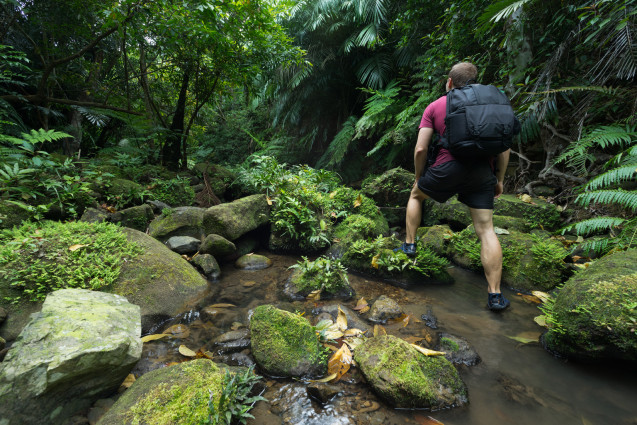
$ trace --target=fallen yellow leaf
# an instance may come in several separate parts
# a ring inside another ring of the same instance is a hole
[[[196,352],[195,352],[184,345],[180,345],[178,350],[181,355],[188,357],[196,357]]]
[[[121,384],[118,390],[118,394],[124,391],[130,387],[136,380],[135,376],[133,374],[129,374]]]
[[[337,317],[336,322],[337,325],[339,330],[344,332],[348,327],[347,318],[345,314],[339,305],[338,308],[338,313]]]
[[[220,303],[218,304],[214,304],[207,307],[214,308],[223,308],[236,307],[235,305],[227,303]]]
[[[317,290],[316,290],[309,293],[306,298],[311,301],[320,301],[321,297],[321,289]]]
[[[418,345],[414,344],[409,344],[421,353],[426,356],[443,356],[447,353],[438,351],[428,349]]]
[[[367,301],[363,298],[361,297],[357,302],[356,306],[352,309],[355,310],[360,310],[367,306],[369,306],[368,305]]]
[[[541,316],[537,316],[534,318],[534,322],[543,327],[548,327],[546,321],[546,316],[544,315],[539,315]]]
[[[548,294],[548,293],[540,291],[532,291],[532,294],[538,298],[543,302],[546,302],[551,299],[551,295]]]
[[[379,269],[378,258],[379,260],[380,254],[381,253],[378,253],[372,258],[371,265],[374,268]]]
[[[537,297],[533,295],[529,295],[520,293],[516,294],[521,297],[526,303],[533,304],[540,304],[541,302],[541,300]]]
[[[336,378],[337,374],[335,373],[332,374],[327,376],[327,377],[317,380],[309,380],[309,382],[314,383],[325,383],[330,381],[335,378]]]
[[[353,328],[345,331],[344,334],[345,337],[352,337],[359,336],[365,333],[365,332],[359,329]]]
[[[168,337],[172,337],[172,335],[168,334],[151,334],[153,335],[148,335],[141,338],[142,343],[144,343],[152,341],[157,340]]]
[[[360,310],[359,309],[359,314],[363,314],[370,310],[370,306],[368,305],[366,306]]]
[[[74,252],[83,247],[89,246],[86,244],[76,244],[69,247],[69,251]]]
[[[374,337],[381,335],[387,335],[386,329],[381,325],[374,325],[373,333]]]
[[[328,362],[328,374],[337,374],[335,381],[338,381],[350,368],[352,361],[352,354],[347,345],[343,343],[340,348],[333,355]]]
[[[269,206],[272,206],[273,204],[273,203],[270,197],[268,196],[267,195],[266,200]]]
[[[355,208],[360,206],[362,203],[362,198],[361,194],[359,194],[354,202],[353,206],[355,207]]]
[[[355,338],[350,338],[343,340],[348,346],[350,350],[354,350],[364,342],[365,342],[366,338],[362,337],[353,337]]]

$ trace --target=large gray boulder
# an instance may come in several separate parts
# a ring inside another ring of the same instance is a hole
[[[322,376],[327,368],[327,356],[319,342],[317,334],[306,318],[297,314],[278,309],[270,305],[264,305],[255,308],[250,320],[251,346],[253,355],[258,365],[269,375],[285,377],[313,377]]]
[[[205,209],[196,207],[179,207],[177,208],[164,210],[162,214],[154,219],[149,226],[149,234],[153,237],[163,242],[167,241],[171,236],[188,236],[200,239],[204,236],[203,227],[203,217]]]
[[[384,335],[369,339],[359,346],[354,353],[354,359],[365,378],[377,394],[391,405],[398,408],[423,408],[437,410],[464,405],[467,401],[466,387],[452,364],[442,356],[425,356],[405,341],[392,335]]]
[[[1,425],[20,424],[63,423],[79,411],[85,409],[98,399],[115,391],[139,359],[142,352],[140,316],[139,307],[129,303],[125,298],[117,295],[78,289],[66,289],[51,293],[43,303],[41,312],[33,315],[31,321],[23,330],[0,366],[0,405],[2,409]]]
[[[265,195],[252,195],[232,202],[218,205],[208,208],[203,215],[203,227],[206,235],[211,234],[217,234],[229,240],[233,241],[237,239],[241,236],[269,222],[270,213],[270,209],[266,200]]]
[[[546,310],[548,314],[547,322],[550,326],[543,339],[548,349],[571,358],[590,360],[610,360],[617,359],[633,361],[637,360],[637,337],[635,333],[635,311],[637,300],[637,249],[630,249],[602,257],[586,269],[579,272],[569,279],[557,295],[554,304]]]
[[[373,200],[378,206],[390,225],[404,225],[406,206],[410,196],[412,187],[414,180],[414,173],[398,167],[387,171],[381,175],[367,179],[362,184],[361,192]]]
[[[154,213],[152,207],[147,204],[123,209],[111,215],[110,220],[115,223],[118,223],[125,227],[129,227],[137,230],[144,231],[146,230],[149,224],[154,218]]]
[[[120,276],[113,286],[110,291],[128,298],[130,302],[140,306],[142,317],[142,329],[146,332],[157,322],[174,316],[184,311],[208,290],[208,282],[193,266],[176,253],[157,240],[137,230],[124,228],[128,240],[137,243],[143,250],[142,254],[122,265]]]

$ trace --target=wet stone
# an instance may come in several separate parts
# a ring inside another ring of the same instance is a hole
[[[461,364],[467,366],[473,366],[479,363],[482,360],[475,350],[466,339],[446,333],[440,333],[439,338],[439,344],[436,348],[437,351],[442,351],[446,353],[445,358],[455,365]]]
[[[340,391],[340,389],[338,386],[332,385],[325,383],[313,383],[307,386],[307,393],[309,397],[317,401],[322,404],[325,404],[335,397]]]
[[[333,304],[321,307],[313,313],[319,315],[325,313],[329,314],[329,317],[325,316],[321,316],[333,321],[335,321],[338,315],[338,310],[339,306],[346,316],[348,324],[348,328],[353,329],[359,329],[363,331],[367,331],[371,329],[371,328],[366,322],[359,318],[358,314],[349,308],[341,304]]]
[[[421,318],[427,327],[428,327],[432,329],[437,329],[438,328],[437,323],[437,318],[433,313],[431,306],[427,306],[426,311],[426,313],[421,316]]]
[[[192,261],[202,272],[206,278],[212,280],[216,280],[220,276],[221,272],[220,267],[214,256],[207,254],[201,254],[194,257]]]
[[[0,308],[0,324],[4,322],[5,321],[7,317],[7,313],[5,309],[1,307]]]
[[[177,324],[170,327],[161,333],[166,334],[171,334],[173,338],[182,339],[188,338],[190,334],[190,330],[188,326],[183,324]]]
[[[204,321],[210,321],[215,324],[231,323],[236,319],[237,313],[231,310],[224,308],[220,308],[209,306],[203,308],[200,312],[201,319]]]
[[[145,202],[147,203],[146,204],[150,205],[152,209],[155,214],[161,214],[164,209],[167,209],[172,208],[167,204],[161,201],[153,200],[149,200]]]
[[[243,329],[237,330],[225,333],[216,338],[215,341],[217,343],[225,343],[233,341],[244,338],[249,338],[249,329],[245,328]]]
[[[239,351],[250,347],[250,341],[249,330],[247,329],[242,329],[225,333],[215,339],[214,343],[217,353],[221,354]]]
[[[272,260],[264,256],[255,254],[247,254],[240,257],[235,263],[235,267],[245,270],[260,270],[268,268],[272,265]]]
[[[6,341],[1,337],[0,338],[0,351],[4,349],[6,345]]]
[[[248,354],[242,351],[242,352],[227,354],[216,357],[214,360],[232,366],[254,367],[256,364],[253,358]]]
[[[166,244],[171,250],[180,254],[189,254],[197,252],[201,243],[199,239],[193,237],[187,236],[174,236],[169,238]]]
[[[401,316],[403,312],[401,308],[398,303],[394,300],[382,294],[374,303],[371,308],[369,316],[369,320],[373,322],[385,322],[389,319],[392,319]]]

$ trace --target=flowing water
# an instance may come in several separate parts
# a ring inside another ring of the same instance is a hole
[[[542,330],[532,319],[542,312],[511,291],[503,290],[511,302],[511,308],[499,315],[486,310],[486,282],[482,276],[459,268],[451,268],[450,272],[455,280],[454,284],[413,286],[405,289],[380,281],[350,274],[350,282],[356,293],[355,299],[341,303],[352,307],[360,296],[371,302],[383,293],[396,300],[412,318],[419,318],[430,310],[437,318],[438,329],[433,331],[414,319],[406,327],[403,322],[386,325],[388,333],[404,336],[422,336],[429,332],[444,331],[467,339],[483,360],[476,366],[458,368],[468,388],[469,404],[463,407],[441,411],[409,410],[393,409],[384,404],[363,382],[359,372],[353,368],[338,384],[341,393],[324,407],[309,399],[306,392],[307,383],[294,380],[266,379],[265,396],[270,402],[259,402],[251,412],[256,418],[247,423],[254,425],[420,424],[471,425],[511,424],[528,425],[633,425],[637,424],[637,371],[634,365],[620,365],[609,362],[599,365],[578,364],[554,357],[537,343],[523,344],[511,338],[517,336],[536,338]],[[241,271],[225,266],[222,279],[212,284],[211,293],[197,304],[203,306],[218,303],[231,303],[237,307],[214,309],[205,313],[196,308],[173,320],[158,327],[158,332],[177,323],[187,324],[189,330],[183,339],[160,340],[145,344],[143,356],[134,373],[138,374],[184,358],[177,353],[178,346],[183,344],[195,350],[199,348],[215,351],[211,339],[245,323],[248,310],[262,304],[284,303],[312,319],[312,310],[322,304],[333,304],[334,300],[289,304],[282,295],[282,287],[290,272],[287,268],[300,258],[263,253],[274,261],[273,268],[257,271]],[[236,353],[232,360],[241,363],[247,356]],[[225,362],[230,356],[214,358]]]

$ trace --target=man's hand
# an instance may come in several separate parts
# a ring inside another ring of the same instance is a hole
[[[499,198],[499,197],[503,192],[503,183],[504,182],[500,181],[496,183],[495,187],[495,191],[494,198]]]

